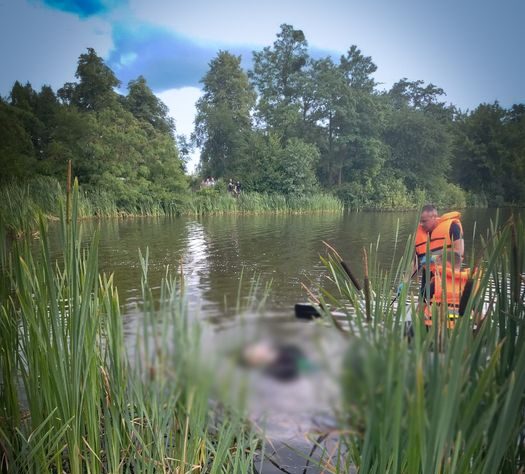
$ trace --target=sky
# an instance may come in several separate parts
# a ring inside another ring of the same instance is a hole
[[[492,103],[497,100],[504,107],[525,102],[525,0],[372,0],[191,0],[0,0],[0,96],[7,97],[15,80],[29,82],[38,91],[43,84],[51,85],[55,91],[65,83],[73,81],[79,55],[91,47],[103,58],[125,87],[129,81],[143,75],[152,89],[168,107],[176,122],[177,134],[189,135],[192,131],[196,100],[201,96],[201,80],[219,50],[227,50],[242,57],[242,65],[247,71],[251,66],[252,52],[273,44],[281,24],[286,23],[304,32],[312,56],[330,56],[336,61],[354,44],[378,66],[374,77],[381,89],[387,90],[401,78],[432,83],[445,91],[444,101],[452,103],[464,111],[475,109],[480,103]],[[191,172],[198,158],[194,155],[189,167]]]

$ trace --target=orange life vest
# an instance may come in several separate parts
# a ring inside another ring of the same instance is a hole
[[[468,280],[472,277],[470,269],[454,269],[448,263],[445,269],[441,266],[436,266],[436,270],[432,280],[434,287],[434,292],[432,297],[430,303],[425,306],[425,325],[432,326],[432,305],[435,304],[439,305],[443,304],[447,306],[448,327],[454,327],[456,318],[460,317],[460,307],[461,299],[466,288]],[[472,282],[465,296],[468,298],[472,289]]]
[[[437,225],[429,235],[419,224],[416,234],[415,241],[415,249],[418,260],[418,264],[426,253],[427,240],[429,240],[429,244],[430,254],[440,254],[446,246],[447,251],[452,251],[452,240],[450,236],[450,228],[453,223],[458,224],[462,233],[463,232],[460,220],[461,214],[455,211],[443,214],[439,219]]]
[[[434,291],[430,303],[425,306],[425,324],[428,326],[432,325],[432,304],[445,304],[448,308],[449,327],[453,327],[454,323],[454,319],[458,317],[458,309],[462,293],[466,283],[470,276],[470,272],[468,269],[462,270],[452,268],[451,264],[439,265],[431,263],[429,268],[431,281],[434,287]],[[433,231],[429,234],[419,225],[416,233],[415,242],[415,249],[418,260],[418,266],[426,254],[427,244],[428,241],[430,255],[440,255],[445,248],[448,253],[453,252],[453,242],[450,236],[450,228],[453,223],[459,224],[461,235],[463,232],[459,212],[454,211],[442,215]]]

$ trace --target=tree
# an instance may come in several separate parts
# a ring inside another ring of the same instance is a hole
[[[523,105],[515,105],[508,111],[504,109],[497,103],[491,104],[481,104],[469,115],[463,117],[458,121],[455,147],[454,172],[454,177],[459,184],[472,193],[485,196],[491,204],[499,205],[504,203],[521,202],[525,199],[525,109]]]
[[[419,188],[428,190],[432,189],[446,178],[450,165],[452,149],[452,136],[447,125],[420,110],[405,108],[400,110],[392,110],[388,118],[383,138],[390,150],[390,158],[388,162],[388,167],[396,177],[402,178],[408,189],[413,190]]]
[[[348,86],[352,88],[362,90],[371,93],[376,85],[375,80],[370,76],[377,70],[377,66],[372,61],[371,57],[365,56],[363,55],[356,45],[352,45],[349,49],[346,55],[341,56],[339,68],[346,78]]]
[[[37,164],[33,144],[30,135],[26,129],[25,126],[29,112],[14,107],[0,100],[0,182],[6,182],[14,178],[22,178],[29,177],[35,174],[35,168]]]
[[[210,64],[210,68],[202,80],[204,93],[197,103],[194,138],[197,145],[202,147],[201,158],[201,165],[203,173],[215,176],[225,176],[236,174],[243,156],[246,152],[249,136],[251,132],[251,119],[250,114],[255,102],[255,94],[246,74],[242,70],[240,66],[241,56],[235,56],[226,51],[220,51]]]
[[[44,144],[47,140],[45,125],[40,119],[37,114],[39,100],[39,96],[28,81],[23,87],[17,80],[14,84],[10,94],[10,105],[17,110],[18,117],[22,121],[24,129],[28,134],[32,142],[35,156],[39,158],[43,158],[44,149],[43,151]]]
[[[310,193],[317,188],[318,185],[315,170],[319,156],[319,152],[315,146],[305,143],[297,138],[293,138],[288,141],[286,146],[280,153],[278,180],[276,186],[281,193],[288,195],[304,195]]]
[[[282,134],[282,143],[285,144],[288,138],[297,135],[297,130],[301,125],[301,121],[305,114],[301,112],[305,106],[302,102],[305,82],[304,69],[308,62],[307,42],[302,31],[294,29],[291,25],[283,24],[275,42],[272,47],[266,47],[260,52],[253,52],[253,70],[248,74],[259,92],[258,117],[269,130],[278,131]]]
[[[321,157],[319,164],[319,178],[324,184],[330,185],[336,182],[338,171],[336,153],[338,134],[338,129],[336,125],[336,118],[340,112],[343,105],[342,98],[347,91],[347,84],[340,68],[329,58],[317,60],[312,60],[309,76],[314,93],[311,109],[310,120],[314,125],[315,129],[310,132],[312,140],[307,140],[317,144]]]
[[[15,81],[10,94],[10,105],[26,111],[32,112],[36,102],[37,94],[34,90],[29,82],[28,82],[23,86],[19,81]]]
[[[140,75],[137,79],[133,80],[128,83],[128,94],[124,102],[127,109],[138,119],[150,123],[156,130],[173,135],[175,130],[175,125],[173,120],[169,115],[168,107],[156,96],[148,86],[144,77]]]
[[[397,109],[408,107],[433,115],[434,117],[443,121],[451,121],[457,112],[454,106],[447,106],[445,102],[439,100],[441,96],[446,95],[443,89],[438,87],[431,83],[425,86],[423,80],[409,81],[405,77],[392,86],[388,94],[391,104]]]
[[[114,105],[119,95],[113,89],[120,86],[120,82],[116,77],[113,72],[96,53],[93,48],[88,48],[88,52],[80,55],[75,76],[79,81],[77,84],[66,83],[64,87],[59,90],[59,97],[67,103],[71,103],[86,111],[97,111],[109,106]]]

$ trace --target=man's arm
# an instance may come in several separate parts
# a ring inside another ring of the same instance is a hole
[[[453,251],[460,254],[461,257],[463,257],[464,251],[464,241],[460,226],[456,223],[452,223],[450,227],[450,236],[453,243]]]

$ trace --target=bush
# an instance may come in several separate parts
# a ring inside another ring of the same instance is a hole
[[[432,189],[428,191],[429,202],[435,203],[438,207],[445,208],[465,208],[467,205],[467,196],[464,190],[454,184],[446,182],[444,179],[438,181]]]

